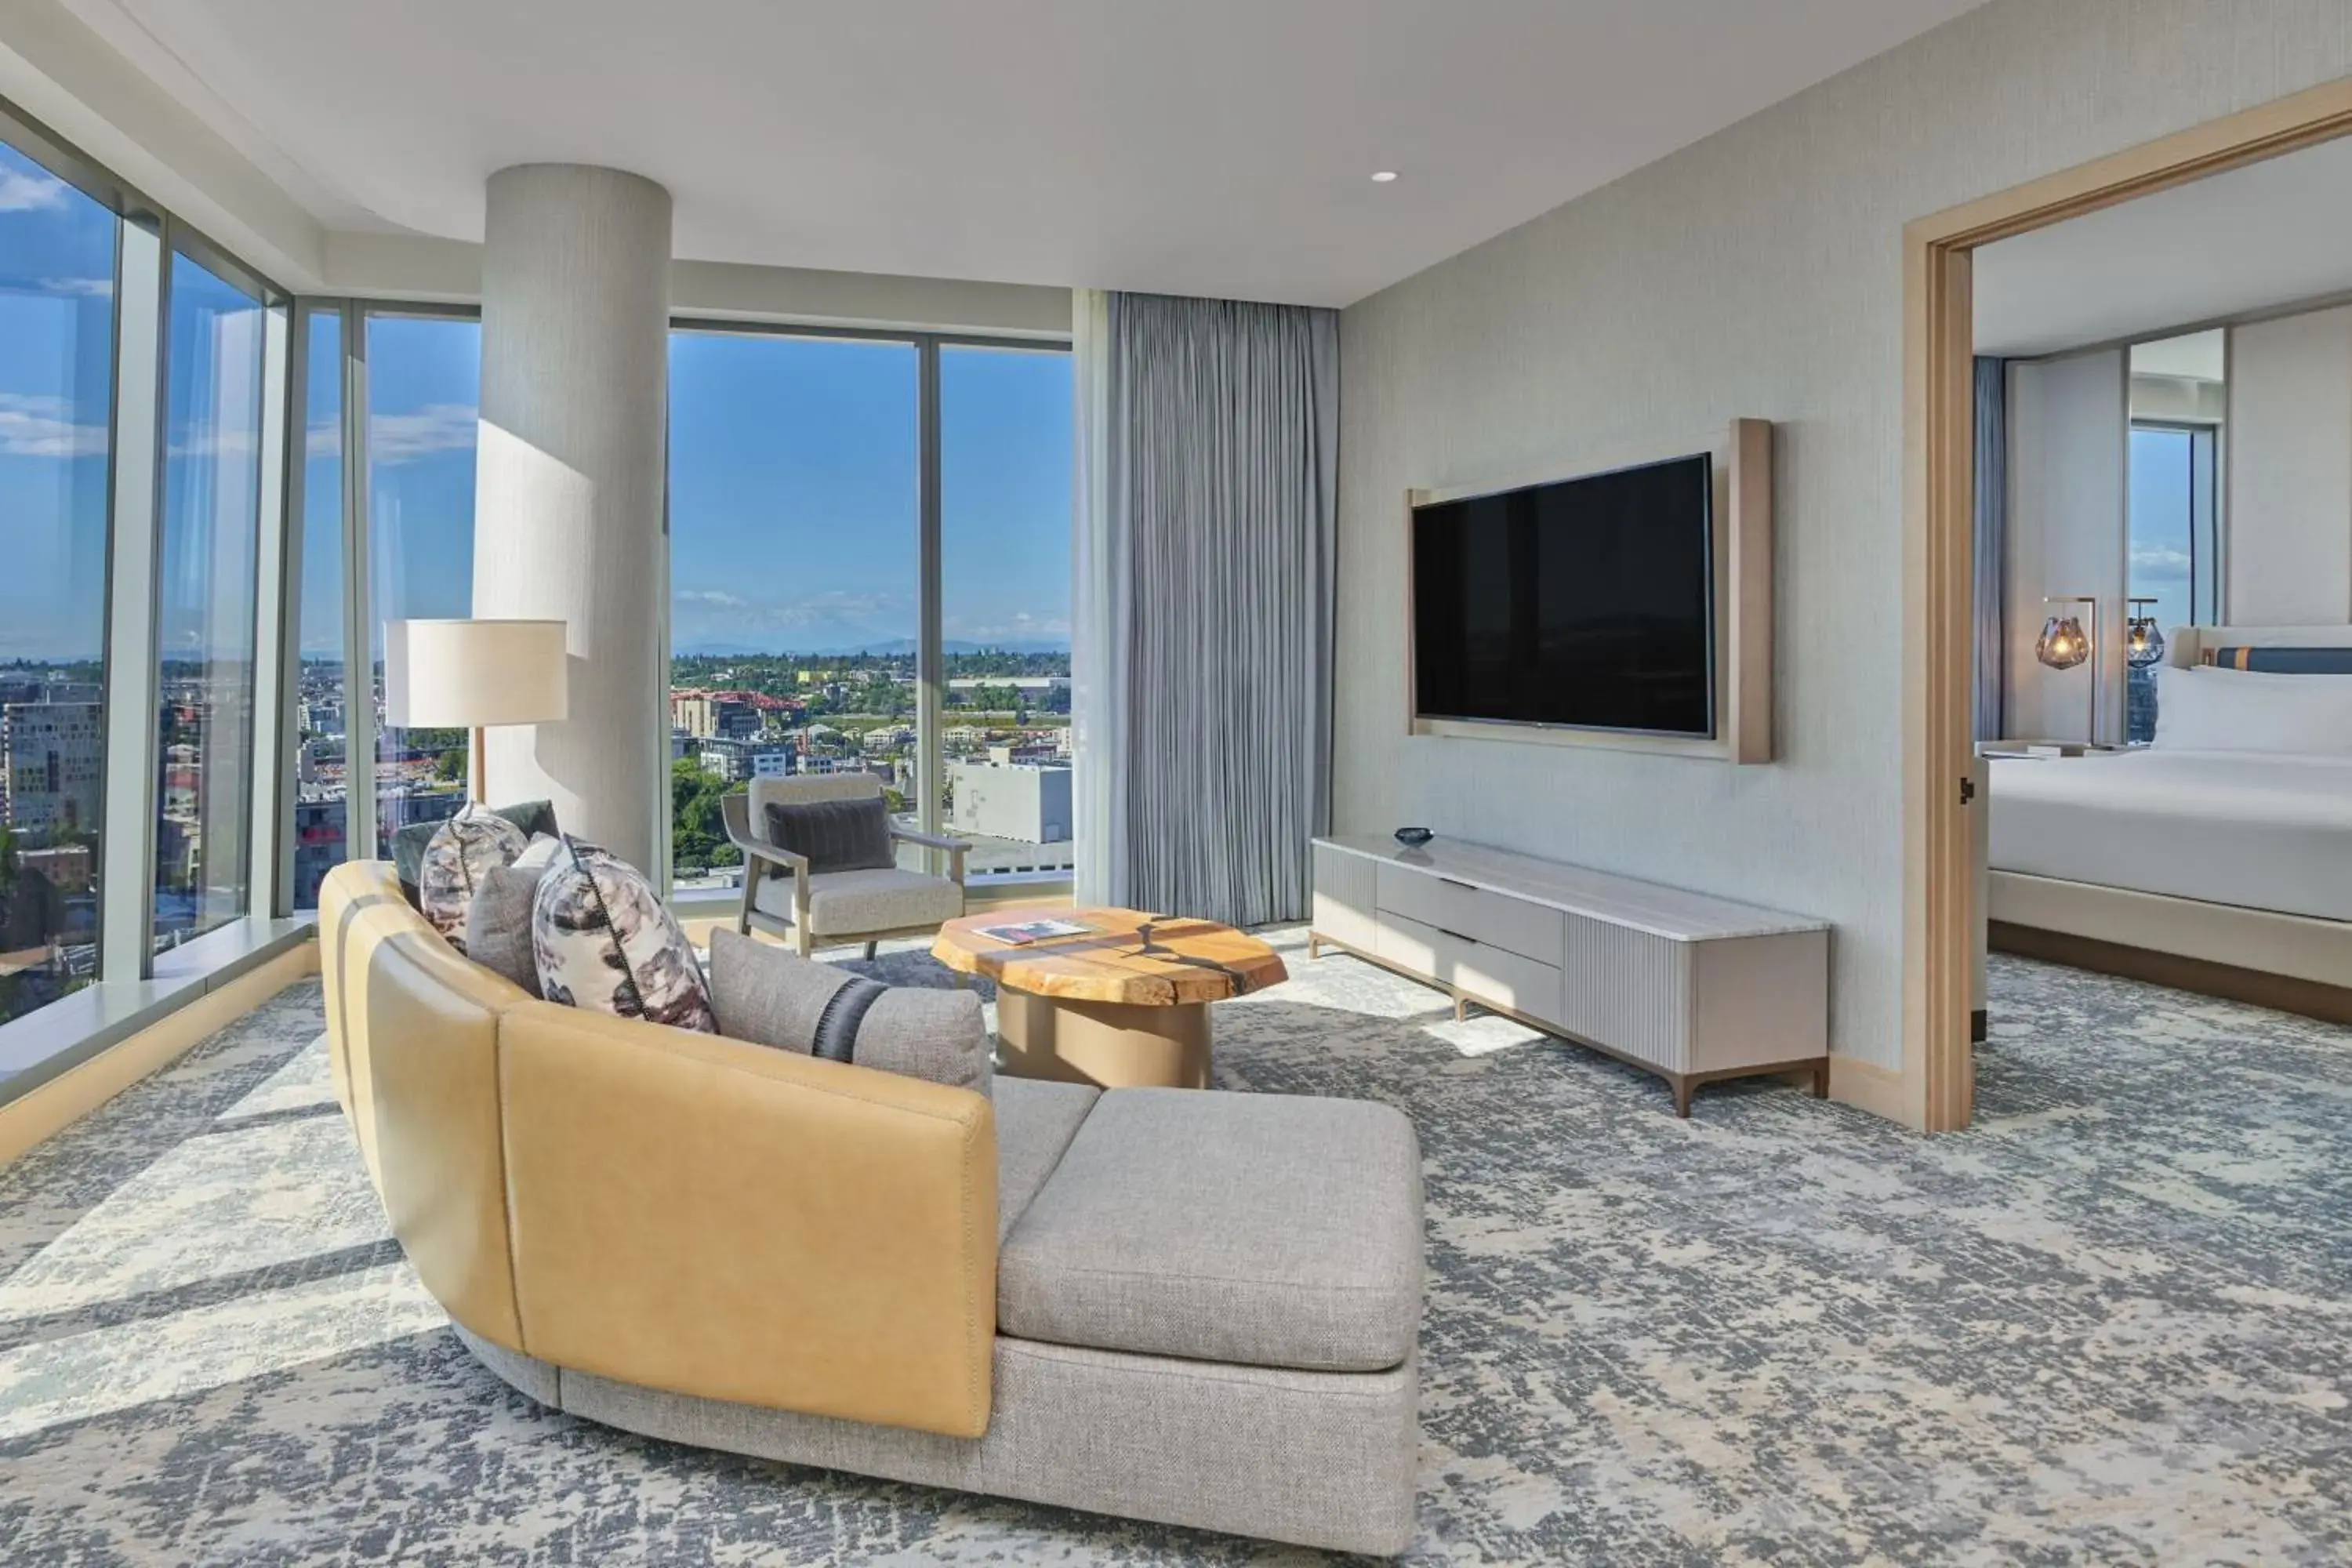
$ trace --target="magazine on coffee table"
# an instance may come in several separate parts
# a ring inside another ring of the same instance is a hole
[[[1063,937],[1087,934],[1094,929],[1083,923],[1060,919],[1045,919],[973,928],[976,934],[1010,945],[1025,945]]]

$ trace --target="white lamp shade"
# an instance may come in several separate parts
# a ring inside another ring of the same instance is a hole
[[[568,700],[566,623],[557,620],[400,620],[388,623],[385,647],[385,721],[393,726],[472,728],[556,721],[567,717]]]

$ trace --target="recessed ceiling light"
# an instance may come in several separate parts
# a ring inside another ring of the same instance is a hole
[[[1370,178],[1375,183],[1392,183],[1398,179],[1398,174],[1394,171],[1380,171],[1372,174]]]

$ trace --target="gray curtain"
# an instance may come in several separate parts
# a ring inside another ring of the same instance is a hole
[[[1117,797],[1097,818],[1116,838],[1092,847],[1097,886],[1080,888],[1082,898],[1247,925],[1304,918],[1310,905],[1310,837],[1328,829],[1339,385],[1338,315],[1329,310],[1113,293],[1105,322],[1102,516],[1080,530],[1107,542],[1100,599],[1083,610],[1076,641],[1107,667],[1073,674],[1120,708],[1119,721],[1091,731],[1116,756],[1081,756]]]
[[[1975,633],[1974,734],[1980,741],[2003,737],[2005,638],[2004,590],[2007,520],[2007,463],[2008,441],[2006,360],[1980,355],[1974,360],[1973,610]]]

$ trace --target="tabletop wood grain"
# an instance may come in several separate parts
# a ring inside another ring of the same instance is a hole
[[[1005,910],[951,921],[942,926],[932,951],[935,957],[957,972],[980,974],[1011,990],[1069,1000],[1127,1005],[1170,1005],[1219,1001],[1261,990],[1287,979],[1286,967],[1273,948],[1231,927],[1207,921],[1161,916],[1119,908]],[[1086,924],[1089,931],[1017,946],[980,935],[980,928],[1016,924],[1034,920],[1058,920]]]

